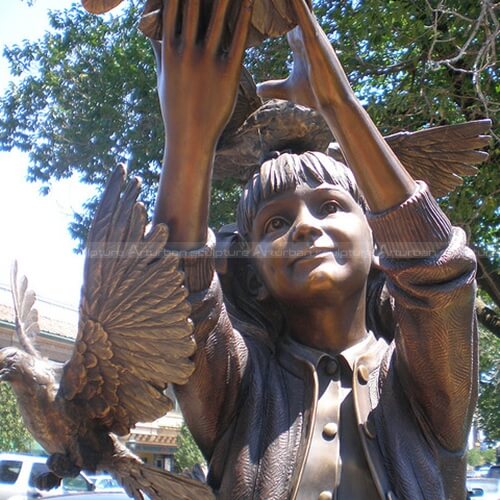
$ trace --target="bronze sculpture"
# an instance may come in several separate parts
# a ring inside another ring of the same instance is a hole
[[[219,106],[217,92],[235,98],[238,72],[222,54],[213,52],[211,34],[195,42],[197,2],[188,2],[181,29],[171,32],[180,2],[166,2],[163,14],[163,37],[159,53],[159,91],[168,142],[154,220],[170,225],[175,248],[192,251],[183,264],[191,297],[198,348],[194,357],[197,368],[186,385],[176,389],[187,423],[210,464],[208,480],[219,498],[465,498],[465,441],[477,392],[477,354],[473,307],[475,267],[473,253],[464,247],[463,233],[452,228],[424,186],[416,184],[390,150],[355,97],[335,53],[303,1],[292,0],[300,28],[289,34],[295,63],[288,81],[260,86],[260,96],[284,98],[318,110],[326,120],[356,178],[320,154],[282,155],[265,163],[248,184],[239,210],[238,236],[246,251],[235,266],[234,303],[222,304],[221,289],[214,271],[213,240],[207,232],[207,194],[218,137],[230,115],[229,106]],[[365,318],[369,271],[374,267],[384,272],[394,339],[390,343],[367,332]],[[232,56],[238,61],[245,45],[239,28],[232,37]],[[176,101],[175,86],[189,89],[182,107]],[[203,93],[194,81],[198,66],[204,69]],[[239,23],[248,22],[247,3],[242,1]],[[357,183],[371,212],[364,218]],[[372,233],[382,258],[372,260]],[[203,95],[215,96],[215,103],[203,100]],[[213,77],[217,67],[223,83]]]
[[[476,341],[473,315],[474,257],[464,246],[462,232],[454,230],[425,187],[415,182],[388,147],[353,94],[334,51],[303,0],[285,2],[299,26],[288,36],[294,55],[294,68],[288,81],[263,84],[259,90],[262,97],[280,97],[317,109],[333,132],[352,171],[319,153],[283,154],[265,163],[248,185],[240,205],[236,239],[245,251],[231,262],[231,273],[219,275],[231,289],[224,306],[213,257],[214,241],[207,228],[208,196],[217,142],[231,115],[239,83],[241,62],[252,26],[252,2],[148,1],[162,43],[154,43],[158,64],[158,87],[168,143],[153,224],[161,233],[166,222],[172,234],[157,244],[182,251],[182,265],[190,297],[197,349],[185,347],[184,356],[193,353],[194,371],[186,367],[180,380],[168,377],[166,365],[153,366],[156,394],[167,381],[174,383],[186,420],[210,464],[208,483],[219,498],[412,498],[464,498],[464,443],[477,391]],[[66,393],[71,395],[79,385],[81,362],[71,361],[67,370]],[[485,122],[475,125],[467,147],[472,151],[485,144]],[[170,357],[168,332],[157,332],[152,342],[165,341],[160,356]],[[379,307],[383,293],[390,322],[369,314]],[[374,270],[379,275],[373,303],[366,301]],[[90,368],[108,358],[98,352],[86,362]],[[85,1],[103,10],[119,2]],[[86,277],[87,287],[100,279],[92,271]],[[464,166],[482,159],[481,153],[472,153]],[[140,498],[139,488],[150,491],[146,482],[130,488]],[[54,472],[60,476],[70,473],[53,462]],[[112,357],[131,340],[113,345]],[[99,299],[93,296],[85,303],[98,309]],[[121,217],[118,210],[111,220],[110,232]],[[169,283],[157,281],[152,288],[158,292]],[[142,239],[144,219],[133,234]],[[163,317],[159,314],[150,320],[158,327]],[[107,451],[96,446],[95,452],[105,457]],[[155,417],[156,406],[147,411],[149,418]],[[161,262],[154,259],[149,264],[161,268]],[[140,403],[130,403],[133,415]],[[78,466],[86,460],[77,455]],[[375,255],[372,234],[378,247]]]
[[[293,28],[297,23],[294,10],[288,0],[254,0],[249,30],[246,43],[250,46],[257,44],[266,38],[284,34]],[[149,38],[153,40],[161,40],[163,27],[162,12],[163,0],[145,0],[143,13],[138,28]],[[101,14],[107,12],[120,4],[124,0],[82,0],[83,5],[90,13]],[[229,8],[229,12],[225,19],[226,23],[225,27],[231,32],[235,27],[235,20],[238,14],[239,2],[234,2]],[[205,22],[210,18],[210,13],[215,0],[203,0],[199,3],[202,10],[201,20]],[[312,1],[307,0],[310,7]]]
[[[85,279],[80,306],[78,335],[72,357],[61,370],[51,365],[39,355],[32,342],[38,331],[34,292],[28,290],[26,278],[18,280],[16,266],[13,272],[12,287],[16,316],[16,329],[22,349],[10,347],[0,350],[0,380],[10,383],[16,395],[23,419],[30,432],[50,455],[47,463],[51,471],[40,478],[39,487],[50,488],[60,483],[62,477],[75,477],[81,469],[104,469],[112,473],[132,496],[142,499],[142,490],[155,500],[166,497],[185,498],[195,494],[198,498],[212,498],[210,491],[200,482],[181,477],[147,466],[118,440],[117,436],[127,435],[136,422],[158,418],[172,408],[172,401],[163,393],[168,383],[184,383],[195,368],[189,358],[195,347],[191,334],[189,311],[175,255],[163,252],[168,236],[167,228],[160,224],[145,236],[146,215],[144,207],[135,201],[141,188],[138,179],[132,180],[120,198],[126,174],[124,168],[119,166],[110,179],[90,231],[85,268]],[[168,342],[161,341],[165,331],[169,331]]]

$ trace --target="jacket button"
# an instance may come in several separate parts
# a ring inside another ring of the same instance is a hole
[[[326,440],[330,440],[334,439],[338,431],[338,427],[336,423],[332,422],[328,423],[324,426],[322,434],[324,439]]]
[[[325,367],[325,371],[327,375],[332,376],[336,374],[339,367],[337,360],[333,359],[329,360]]]
[[[363,365],[360,365],[357,370],[358,380],[361,385],[365,385],[368,383],[369,377],[369,371],[367,367]]]
[[[324,491],[319,494],[318,500],[332,500],[333,497],[332,492],[328,491]]]

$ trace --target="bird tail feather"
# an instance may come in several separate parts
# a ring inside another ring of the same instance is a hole
[[[144,493],[152,500],[162,500],[166,499],[173,500],[215,500],[214,494],[211,488],[206,484],[194,479],[189,478],[160,469],[147,466],[143,464],[137,464],[126,472],[128,474],[119,475],[119,480],[129,495],[133,497],[137,500],[144,500]]]

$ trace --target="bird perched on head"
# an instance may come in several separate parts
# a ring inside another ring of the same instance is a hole
[[[137,499],[143,499],[143,491],[151,498],[214,498],[210,488],[203,483],[147,466],[116,437],[129,434],[132,427],[139,421],[151,421],[164,415],[174,405],[165,392],[169,384],[184,384],[195,367],[190,359],[195,349],[182,272],[178,270],[178,256],[165,250],[169,232],[165,225],[157,225],[145,236],[146,214],[144,206],[136,201],[140,191],[140,180],[132,179],[122,194],[126,173],[123,166],[114,171],[106,188],[89,233],[79,314],[78,332],[72,356],[61,369],[41,357],[33,342],[39,332],[37,311],[33,308],[36,296],[28,287],[26,278],[17,278],[17,265],[13,266],[12,285],[17,332],[20,348],[8,347],[0,350],[0,381],[8,382],[14,390],[23,419],[29,431],[50,455],[47,464],[51,472],[42,476],[37,486],[48,488],[58,485],[63,477],[74,477],[82,470],[106,469]]]

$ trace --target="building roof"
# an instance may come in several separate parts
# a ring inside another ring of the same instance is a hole
[[[35,306],[39,314],[39,323],[41,332],[62,337],[73,341],[76,337],[78,322],[78,313],[76,309],[69,306],[42,298],[37,298]],[[10,288],[0,284],[0,322],[6,323],[15,326],[15,317]]]

